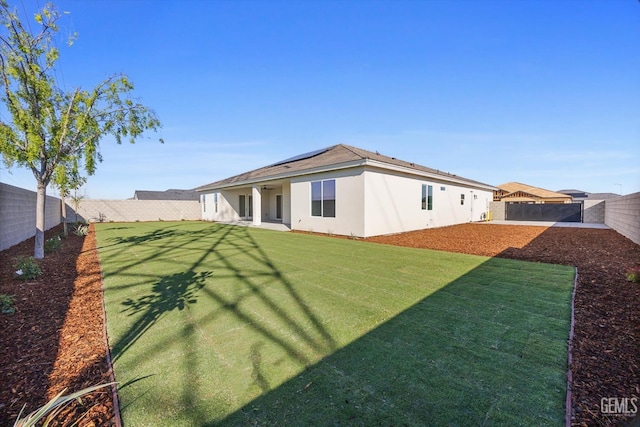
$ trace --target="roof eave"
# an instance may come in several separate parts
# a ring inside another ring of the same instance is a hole
[[[346,169],[347,169],[365,165],[365,159],[352,161],[306,169],[256,178],[230,183],[226,183],[218,185],[215,183],[203,186],[196,189],[197,192],[204,192],[214,190],[228,189],[244,187],[282,179],[286,179],[301,176]]]
[[[463,185],[476,188],[484,189],[488,191],[497,191],[499,188],[486,184],[466,179],[458,176],[442,173],[434,173],[409,167],[405,167],[375,160],[367,159],[366,162],[369,166],[400,172],[441,181]]]

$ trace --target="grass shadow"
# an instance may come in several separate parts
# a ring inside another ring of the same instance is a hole
[[[340,349],[277,388],[265,393],[222,421],[210,422],[204,425],[518,425],[557,425],[563,422],[569,317],[570,285],[556,290],[549,286],[545,301],[536,299],[525,283],[513,288],[495,280],[509,264],[516,270],[519,264],[491,259],[345,347]]]
[[[161,354],[172,348],[179,354],[176,368],[182,370],[182,383],[175,386],[182,391],[178,406],[191,408],[188,415],[193,425],[204,423],[208,418],[207,413],[198,409],[198,384],[204,363],[195,350],[203,338],[201,329],[222,317],[231,317],[253,331],[259,339],[248,345],[254,383],[263,393],[272,388],[262,370],[262,346],[267,342],[279,348],[302,366],[310,366],[324,355],[335,350],[337,345],[318,317],[259,245],[247,228],[230,225],[217,225],[196,231],[172,230],[153,230],[148,233],[126,236],[107,237],[105,241],[115,243],[100,248],[109,248],[109,256],[126,256],[127,246],[140,250],[154,246],[144,258],[135,260],[135,265],[157,262],[167,255],[167,266],[180,272],[158,276],[156,271],[142,278],[132,262],[105,270],[105,277],[118,277],[122,284],[105,290],[137,289],[137,295],[121,300],[119,312],[132,320],[124,332],[119,332],[111,345],[113,358],[117,367],[122,359],[130,366]],[[182,319],[179,326],[141,344],[141,339],[160,324],[165,316]],[[191,247],[197,247],[196,256],[187,263],[172,260],[171,249]],[[267,323],[246,304],[248,300],[256,301],[277,321],[277,325]],[[130,382],[126,387],[138,387],[141,391],[132,399],[123,403],[123,412],[148,390],[144,381]],[[284,300],[268,293],[275,287],[286,293]],[[150,277],[155,277],[148,291],[139,292],[149,288]],[[300,316],[304,321],[309,327],[301,327]],[[234,284],[232,292],[227,285],[230,281]],[[148,376],[147,382],[156,381],[153,376]],[[196,309],[201,304],[212,308]],[[202,246],[204,240],[211,243]]]
[[[126,386],[123,412],[128,423],[142,423],[150,404],[165,415],[155,420],[168,426],[179,421],[194,425],[321,425],[528,424],[545,425],[563,422],[569,307],[573,270],[565,268],[489,258],[462,276],[452,277],[451,282],[343,347],[327,327],[327,317],[292,278],[296,271],[282,272],[283,258],[274,259],[256,237],[260,230],[251,231],[244,227],[216,225],[191,231],[173,230],[163,233],[152,232],[121,237],[120,244],[109,248],[105,276],[115,281],[105,286],[108,292],[136,292],[135,296],[120,297],[117,307],[129,326],[119,334],[113,347],[117,356],[116,373],[139,371],[150,376],[137,382],[125,375]],[[419,278],[448,272],[402,263],[400,268],[420,272]],[[291,265],[305,269],[303,248],[292,245]],[[323,308],[343,297],[339,288],[332,288]],[[250,390],[233,388],[233,383],[242,383],[235,375],[250,377]],[[359,271],[346,284],[367,289]],[[273,380],[275,371],[287,368],[291,373],[284,382]],[[402,293],[401,274],[395,284],[384,297],[394,299],[393,292]],[[234,394],[253,397],[232,410]],[[353,268],[357,270],[358,243],[351,247]],[[163,378],[160,364],[181,374]],[[318,273],[311,282],[322,282],[322,266],[308,266]],[[549,274],[562,276],[566,286],[556,287]],[[189,254],[183,258],[171,251],[178,247]],[[174,270],[166,275],[154,270],[160,266]],[[224,384],[225,390],[213,390],[209,384]],[[283,358],[294,361],[295,369],[282,363]],[[375,271],[368,278],[376,281]]]
[[[175,310],[184,310],[188,304],[196,304],[198,296],[198,291],[204,287],[206,279],[211,276],[212,272],[199,272],[187,271],[164,277],[153,285],[150,293],[134,299],[128,299],[122,303],[124,312],[127,312],[129,316],[137,316],[135,323],[112,347],[112,356],[115,363],[127,350],[165,314]]]

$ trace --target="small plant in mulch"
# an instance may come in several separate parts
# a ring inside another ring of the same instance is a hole
[[[640,267],[635,267],[628,269],[626,273],[626,277],[627,281],[636,283],[640,283]]]
[[[14,296],[12,295],[4,294],[0,294],[0,313],[3,314],[11,314],[15,313],[15,307],[13,306],[14,300]]]
[[[46,240],[44,244],[44,249],[45,253],[50,253],[58,251],[62,246],[62,240],[60,236],[59,235],[53,237]]]
[[[20,279],[25,280],[31,280],[37,278],[42,272],[38,264],[33,257],[27,256],[23,256],[15,258],[15,263],[13,266],[15,270],[15,276]]]
[[[74,228],[73,232],[78,236],[87,236],[89,232],[89,225],[87,224],[79,224]]]
[[[28,427],[35,426],[42,422],[44,426],[50,425],[68,404],[75,400],[81,401],[81,397],[85,395],[101,388],[113,385],[115,383],[107,383],[98,385],[84,389],[69,395],[63,395],[66,389],[61,392],[35,411],[29,414],[22,416],[26,405],[22,408],[13,427]]]

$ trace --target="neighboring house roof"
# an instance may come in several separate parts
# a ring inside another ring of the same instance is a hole
[[[573,189],[569,189],[565,190],[559,190],[558,193],[566,194],[572,196],[573,199],[578,201],[585,200],[604,200],[613,198],[621,196],[619,194],[611,193],[591,193],[579,190]]]
[[[138,200],[199,200],[199,197],[195,190],[191,189],[190,190],[176,189],[171,189],[163,191],[155,191],[137,190],[135,191],[133,199]]]
[[[498,184],[499,191],[496,191],[495,199],[521,202],[538,201],[570,201],[572,200],[570,195],[559,193],[544,189],[517,182],[511,182],[499,185]]]
[[[431,177],[446,181],[494,190],[495,187],[476,181],[467,179],[459,176],[380,154],[343,144],[339,144],[334,146],[299,155],[267,166],[198,187],[195,191],[204,191],[229,187],[254,184],[260,182],[326,171],[366,165],[388,169],[393,169],[424,176]]]

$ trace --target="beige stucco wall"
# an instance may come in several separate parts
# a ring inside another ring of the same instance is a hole
[[[310,175],[296,178],[291,180],[291,228],[297,230],[313,231],[313,232],[360,236],[364,235],[364,191],[363,168],[356,168]],[[311,216],[311,182],[326,179],[336,179],[336,218],[315,217]]]
[[[365,173],[365,204],[366,208],[365,225],[365,236],[370,236],[402,232],[434,227],[439,227],[474,221],[479,221],[488,213],[489,204],[493,197],[493,192],[470,187],[397,173],[368,169]],[[422,184],[431,185],[433,189],[433,210],[422,210]],[[464,195],[464,203],[461,203],[461,195]]]
[[[250,189],[248,191],[232,190],[225,190],[203,194],[201,196],[201,216],[204,221],[236,221],[240,219],[240,215],[238,213],[239,208],[238,197],[241,193],[247,195],[247,204],[248,202],[248,195],[251,195]],[[217,207],[215,201],[216,193],[218,198]]]
[[[366,237],[449,225],[473,221],[480,221],[488,212],[489,204],[493,197],[492,191],[473,188],[421,178],[399,172],[384,171],[369,167],[358,168],[298,178],[292,182],[292,229]],[[336,178],[336,218],[310,217],[310,181]],[[433,185],[433,210],[421,210],[422,184]],[[465,196],[464,204],[461,204],[461,194]]]

